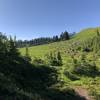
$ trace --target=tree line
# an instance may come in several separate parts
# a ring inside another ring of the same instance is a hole
[[[16,46],[20,48],[21,47],[26,47],[26,45],[30,46],[34,46],[38,45],[47,44],[54,42],[62,41],[65,40],[69,40],[70,38],[70,36],[68,32],[67,31],[63,32],[59,35],[61,36],[56,35],[52,37],[42,37],[30,40],[23,40],[25,41],[21,40],[16,41]]]

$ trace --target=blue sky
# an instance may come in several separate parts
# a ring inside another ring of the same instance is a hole
[[[66,30],[70,32],[78,32],[82,29],[90,27],[93,27],[100,26],[100,0],[0,0],[0,30],[1,32],[5,32],[8,35],[16,35],[17,37],[17,39],[30,39],[38,37],[42,37],[51,36],[58,34],[62,33],[61,32]]]

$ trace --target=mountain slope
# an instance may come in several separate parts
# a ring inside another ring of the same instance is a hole
[[[65,82],[65,85],[73,87],[81,86],[87,90],[92,95],[96,97],[94,98],[99,98],[94,100],[98,100],[100,99],[100,76],[98,72],[100,71],[100,38],[100,28],[89,28],[84,30],[83,30],[72,37],[70,40],[66,41],[57,42],[49,44],[37,46],[29,47],[29,52],[30,56],[34,59],[34,57],[40,57],[41,59],[45,59],[46,62],[45,55],[47,54],[51,52],[51,51],[56,52],[60,50],[63,61],[63,66],[61,67],[57,67],[60,69],[59,72],[59,78]],[[25,55],[25,48],[21,48],[20,51],[23,54],[21,55]],[[79,75],[74,73],[74,74],[70,71],[73,71],[73,67],[75,71],[80,72]],[[85,48],[85,50],[88,49],[86,50],[91,49],[90,50],[89,52],[86,51],[85,52],[83,47],[84,43],[87,48]],[[93,51],[93,48],[97,49],[98,52],[99,50],[99,53]],[[99,31],[99,35],[97,35],[97,30]],[[82,71],[83,75],[80,75]],[[97,70],[98,68],[98,71],[95,71]],[[92,76],[93,73],[93,78]],[[91,48],[92,46],[92,50]],[[73,64],[74,62],[74,66]],[[84,74],[83,72],[84,70]],[[87,76],[86,74],[87,72]],[[90,72],[90,76],[89,74]],[[96,67],[96,70],[95,69]]]
[[[69,41],[65,41],[57,42],[49,44],[36,46],[30,47],[29,48],[29,53],[32,58],[37,57],[42,57],[42,58],[51,51],[61,51],[63,55],[64,53],[65,55],[65,53],[67,50],[71,45],[72,44],[75,42],[85,41],[89,39],[90,38],[94,37],[96,34],[97,29],[100,30],[100,28],[89,28],[84,30],[83,30],[72,37]],[[22,55],[25,55],[25,48],[21,48],[20,51]]]

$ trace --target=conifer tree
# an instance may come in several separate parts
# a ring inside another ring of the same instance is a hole
[[[62,65],[62,60],[61,53],[59,52],[57,52],[57,57],[58,65]]]
[[[31,58],[29,54],[29,49],[27,45],[26,47],[25,58],[25,60],[29,62],[30,60],[31,62]]]
[[[16,37],[14,37],[14,40],[10,35],[10,40],[8,40],[9,42],[9,55],[13,57],[14,57],[19,54],[17,49],[16,46],[16,39],[15,41]]]
[[[67,31],[66,30],[63,34],[63,39],[65,40],[69,40],[69,35]]]
[[[98,29],[96,30],[97,36],[100,36],[100,33]]]
[[[60,40],[63,40],[63,31],[60,36]]]
[[[29,51],[28,46],[26,46],[26,50],[25,55],[27,57],[29,57]]]
[[[63,31],[60,36],[60,40],[69,40],[69,34],[66,30],[63,34]]]

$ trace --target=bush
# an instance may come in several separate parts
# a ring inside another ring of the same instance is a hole
[[[26,62],[30,62],[31,61],[31,57],[24,56],[22,57]]]
[[[99,73],[95,64],[91,64],[84,62],[84,63],[79,65],[75,67],[74,68],[73,72],[80,75],[84,75],[93,77]]]
[[[51,52],[48,56],[47,54],[47,58],[49,65],[54,66],[62,66],[62,60],[61,53],[60,52],[54,53]]]
[[[40,59],[42,58],[37,58],[35,57],[34,61],[33,59],[33,64],[40,64],[40,65],[45,63],[44,60]]]
[[[83,75],[87,76],[94,77],[99,74],[99,72],[95,63],[96,62],[90,62],[92,63],[87,62],[86,55],[83,53],[81,56],[80,60],[78,60],[74,58],[72,60],[72,66],[70,68],[70,72],[72,72],[74,74]]]
[[[67,71],[65,71],[64,74],[66,76],[72,81],[79,80],[80,78],[74,74],[71,73]]]

